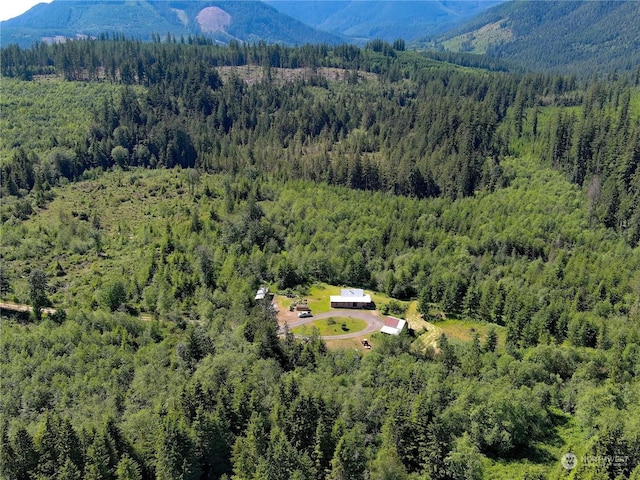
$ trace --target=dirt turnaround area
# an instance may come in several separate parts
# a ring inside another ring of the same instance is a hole
[[[334,309],[328,312],[325,312],[305,318],[297,318],[297,312],[280,311],[278,317],[280,328],[280,333],[284,333],[284,324],[290,329],[319,320],[332,317],[344,317],[358,319],[365,321],[367,325],[364,329],[357,332],[353,332],[339,335],[320,336],[324,340],[339,340],[360,337],[360,336],[380,331],[385,322],[377,311],[345,309]],[[296,337],[304,337],[297,334]]]

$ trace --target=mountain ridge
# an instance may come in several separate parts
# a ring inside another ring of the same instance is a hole
[[[20,16],[0,23],[2,45],[14,43],[26,48],[35,42],[57,37],[70,38],[116,33],[144,41],[150,41],[156,34],[165,37],[168,33],[175,37],[194,35],[204,35],[224,44],[232,40],[244,42],[266,41],[272,43],[296,44],[309,43],[322,43],[335,44],[344,40],[338,35],[319,31],[279,12],[274,8],[261,1],[173,1],[149,0],[71,1],[55,0],[48,4],[39,4]],[[212,16],[214,11],[225,20],[214,28],[207,27],[207,21],[214,21]]]
[[[355,1],[316,1],[294,0],[245,1],[123,0],[55,0],[50,3],[39,4],[18,17],[1,22],[2,33],[0,40],[1,44],[16,43],[22,47],[28,47],[36,41],[51,41],[79,36],[96,36],[106,33],[118,33],[145,41],[158,34],[164,37],[168,32],[174,36],[203,34],[223,43],[233,40],[242,41],[263,41],[288,44],[319,43],[333,44],[343,42],[363,44],[367,41],[378,38],[390,42],[400,38],[408,41],[442,33],[503,0],[452,0],[426,1],[422,0],[402,1],[377,0]],[[231,17],[223,27],[209,31],[200,25],[198,15],[206,8],[220,8]]]
[[[488,10],[469,22],[442,36],[430,45],[452,51],[485,54],[532,70],[586,76],[599,72],[629,71],[640,64],[640,3],[629,1],[567,1],[563,2],[541,1],[532,2],[516,0],[498,5]]]
[[[409,42],[429,35],[440,34],[503,0],[461,1],[449,1],[445,0],[433,1],[381,1],[375,0],[361,1],[311,2],[301,0],[268,0],[266,2],[286,14],[316,28],[356,38],[380,38],[389,42],[401,37]]]
[[[21,16],[1,23],[0,45],[15,43],[25,48],[38,41],[56,42],[71,38],[95,37],[106,34],[119,34],[142,41],[166,39],[181,41],[184,37],[203,36],[214,42],[227,44],[232,41],[255,43],[263,41],[288,45],[353,43],[362,45],[376,38],[390,42],[403,38],[410,48],[476,54],[498,60],[512,69],[576,75],[583,78],[620,71],[630,71],[640,65],[640,2],[571,0],[561,2],[512,0],[448,1],[383,1],[373,0],[324,2],[297,0],[238,1],[180,0],[55,0],[48,4],[39,4]],[[460,27],[453,25],[480,9],[484,10]]]

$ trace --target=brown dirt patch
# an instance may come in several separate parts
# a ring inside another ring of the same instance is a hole
[[[278,84],[300,80],[309,80],[315,75],[325,78],[328,81],[345,81],[350,72],[344,69],[336,68],[323,67],[315,69],[309,68],[287,68],[271,67],[270,75],[273,81]],[[261,82],[264,77],[264,68],[260,65],[246,65],[242,66],[221,66],[216,69],[225,83],[233,74],[249,84],[255,84]],[[358,71],[361,81],[373,81],[379,79],[376,74],[368,72]]]
[[[203,33],[212,33],[220,31],[225,31],[225,28],[229,26],[231,22],[231,16],[223,10],[217,7],[207,7],[200,11],[196,18]]]

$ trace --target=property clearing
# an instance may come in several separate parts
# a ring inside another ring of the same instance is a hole
[[[365,329],[368,324],[366,321],[360,319],[337,316],[316,320],[301,326],[293,328],[291,332],[297,335],[310,335],[313,329],[317,329],[320,336],[330,336],[350,334],[355,332],[359,332]]]

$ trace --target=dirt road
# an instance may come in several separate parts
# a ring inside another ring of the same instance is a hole
[[[17,312],[28,313],[33,311],[33,307],[29,305],[23,304],[18,304],[10,302],[4,302],[0,304],[0,309],[8,310]],[[56,313],[56,309],[43,307],[41,310],[42,313],[46,313],[48,315],[52,315]]]

